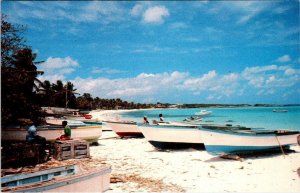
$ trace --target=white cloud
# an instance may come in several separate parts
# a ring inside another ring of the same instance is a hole
[[[235,73],[233,73],[222,75],[218,75],[216,71],[212,70],[207,73],[202,75],[202,76],[196,78],[190,77],[185,80],[182,85],[178,86],[179,89],[192,91],[195,95],[205,94],[206,93],[210,93],[210,95],[207,99],[220,99],[220,97],[224,96],[228,97],[238,92],[239,85],[238,80],[239,75]]]
[[[43,63],[41,65],[43,68],[44,69],[64,68],[67,67],[78,67],[79,65],[77,61],[72,59],[70,56],[68,56],[64,58],[56,58],[50,57]]]
[[[236,16],[237,17],[236,22],[238,24],[245,24],[252,20],[254,18],[261,13],[266,10],[270,11],[269,10],[272,5],[272,2],[263,1],[265,2],[257,1],[232,1],[228,2],[223,1],[225,2],[220,2],[216,4],[210,8],[209,12],[214,14],[219,15],[223,14],[224,12],[228,14],[223,16],[223,17],[227,17],[227,15],[232,16]],[[231,20],[235,18],[231,17]]]
[[[146,10],[143,15],[143,20],[147,23],[162,23],[164,22],[164,18],[170,15],[168,9],[164,6],[153,6],[155,7],[151,7]]]
[[[138,16],[142,14],[144,8],[143,5],[139,4],[137,4],[131,9],[130,14],[134,16]]]
[[[284,72],[284,74],[288,76],[293,75],[298,72],[296,70],[291,68],[287,68]]]
[[[284,55],[280,57],[276,60],[279,62],[287,62],[291,61],[291,59],[289,55]]]
[[[242,78],[243,78],[248,81],[249,85],[253,86],[256,88],[264,88],[269,89],[282,88],[286,88],[291,87],[297,84],[299,84],[300,76],[300,70],[293,69],[292,67],[286,66],[268,65],[270,66],[265,66],[247,67],[241,74]],[[266,92],[269,93],[269,94],[274,92]]]
[[[182,82],[188,75],[187,73],[179,72],[176,71],[171,73],[152,74],[142,73],[135,77],[130,78],[116,79],[107,79],[103,78],[91,79],[83,79],[79,77],[74,80],[78,89],[81,94],[86,92],[90,93],[94,96],[100,96],[106,98],[114,98],[118,97],[130,99],[137,99],[141,97],[152,98],[152,96],[158,96],[171,90],[176,89],[176,86]]]
[[[98,74],[102,73],[107,74],[115,74],[122,73],[125,72],[117,69],[107,68],[106,67],[102,68],[97,67],[93,67],[91,71],[91,73]]]
[[[56,81],[57,80],[63,80],[65,79],[65,75],[74,72],[76,68],[80,66],[78,62],[70,57],[71,56],[68,56],[64,58],[57,58],[49,57],[45,62],[38,65],[39,70],[44,71],[44,75],[40,76],[39,78],[42,80]]]
[[[10,16],[17,20],[23,20],[26,18],[31,18],[50,21],[51,23],[56,22],[60,20],[66,19],[68,21],[74,22],[75,24],[83,22],[98,22],[106,24],[117,21],[124,20],[125,13],[124,9],[120,7],[118,3],[109,1],[110,2],[102,1],[96,1],[80,2],[72,3],[65,1],[55,2],[53,1],[45,2],[40,1],[40,2],[29,3],[19,2],[15,3],[13,9],[16,14]],[[48,25],[50,23],[43,22]],[[38,23],[41,25],[41,22]],[[32,27],[32,23],[30,26]]]
[[[236,73],[219,74],[216,70],[212,70],[198,76],[193,76],[189,73],[176,71],[172,72],[152,73],[141,73],[137,76],[124,78],[84,78],[78,77],[73,80],[68,80],[75,83],[79,93],[91,93],[93,97],[100,96],[103,98],[120,98],[131,101],[138,101],[155,102],[161,100],[161,96],[168,96],[171,101],[176,94],[180,95],[182,93],[199,96],[208,101],[225,101],[233,97],[252,96],[248,93],[264,96],[278,94],[283,89],[292,88],[300,83],[300,71],[288,66],[282,66],[271,65],[267,66],[258,66],[245,68],[242,72]],[[64,69],[58,70],[57,64],[52,72],[50,67],[44,76],[42,80],[48,79],[53,82],[57,80],[65,80],[65,75],[76,69],[77,65],[64,65]],[[93,67],[94,72],[103,73],[107,73],[113,69],[105,68],[101,68]],[[52,73],[49,74],[49,69]]]

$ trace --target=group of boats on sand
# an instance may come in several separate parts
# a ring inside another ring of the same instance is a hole
[[[226,125],[210,124],[200,124],[196,122],[178,122],[154,121],[150,124],[138,123],[133,121],[109,120],[101,121],[91,119],[92,115],[83,117],[68,117],[63,119],[51,118],[47,118],[47,125],[37,127],[38,135],[45,137],[47,141],[55,141],[57,137],[64,133],[64,129],[62,125],[62,121],[67,120],[72,130],[72,138],[76,138],[83,139],[92,143],[101,139],[102,131],[110,129],[122,138],[127,137],[145,137],[147,141],[157,149],[166,149],[189,148],[204,149],[209,153],[216,155],[223,155],[253,152],[259,151],[280,150],[284,153],[284,150],[289,148],[291,145],[300,144],[300,132],[292,130],[269,130],[245,127],[238,125],[224,124]],[[82,172],[77,169],[64,167],[53,168],[49,170],[42,170],[39,172],[2,177],[2,191],[17,192],[21,190],[24,191],[75,191],[79,192],[84,191],[96,191],[101,192],[109,189],[109,176],[112,168],[106,166],[96,171]],[[27,132],[26,128],[20,127],[5,127],[1,129],[2,141],[25,141]],[[102,181],[96,188],[87,184],[97,184]],[[35,185],[26,185],[28,180]],[[55,180],[57,175],[62,176]],[[85,189],[87,185],[91,189]]]
[[[121,137],[138,136],[144,136],[150,144],[159,149],[190,148],[188,147],[197,148],[205,148],[208,152],[215,155],[240,153],[257,151],[262,150],[288,149],[290,145],[297,144],[297,136],[299,140],[300,131],[286,130],[269,130],[253,128],[249,128],[237,125],[235,126],[229,124],[225,125],[198,124],[194,124],[171,122],[159,122],[156,124],[144,124],[133,122],[104,122],[109,126]]]
[[[224,124],[226,125],[212,124],[203,124],[193,121],[174,122],[160,121],[154,121],[150,124],[137,123],[133,121],[109,120],[101,121],[93,119],[90,115],[86,118],[72,116],[64,119],[50,118],[47,119],[48,126],[37,126],[38,135],[45,137],[49,141],[55,141],[57,137],[63,134],[64,127],[60,125],[62,121],[67,119],[68,123],[72,130],[72,138],[76,138],[83,139],[92,143],[97,143],[101,136],[104,129],[111,129],[122,138],[125,137],[145,137],[150,144],[159,149],[169,148],[173,149],[178,148],[186,148],[191,147],[198,148],[205,147],[206,151],[212,154],[229,154],[243,152],[263,150],[279,149],[289,148],[290,145],[296,144],[300,137],[300,132],[292,130],[268,130],[256,128],[249,128],[238,125]],[[27,129],[20,127],[10,127],[8,128],[2,128],[1,134],[3,139],[10,141],[22,141],[26,139]],[[211,114],[211,111],[201,111],[207,114]]]

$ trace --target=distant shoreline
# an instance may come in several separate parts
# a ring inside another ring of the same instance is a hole
[[[147,110],[164,109],[175,109],[194,108],[231,108],[250,107],[248,108],[255,107],[285,107],[296,106],[300,106],[300,104],[257,104],[253,105],[247,104],[184,104],[176,106],[170,107],[172,106],[160,107],[143,108],[139,109],[122,109],[124,108],[116,109],[94,109],[90,111],[117,111],[119,112],[124,110],[125,111]]]

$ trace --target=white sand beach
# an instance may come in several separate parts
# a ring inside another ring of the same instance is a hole
[[[284,156],[279,152],[275,154],[262,155],[244,158],[242,161],[228,160],[213,156],[209,154],[204,150],[187,149],[183,150],[158,151],[144,138],[135,138],[121,139],[112,131],[106,131],[99,141],[100,145],[91,147],[91,157],[105,159],[107,164],[110,164],[112,168],[112,176],[122,181],[118,183],[111,183],[109,192],[211,192],[300,192],[300,178],[299,174],[300,166],[300,146],[293,146],[291,149],[296,151]]]
[[[90,150],[92,158],[104,159],[105,163],[111,165],[112,169],[112,178],[121,182],[115,183],[111,183],[109,192],[300,192],[300,146],[292,146],[291,149],[295,152],[290,152],[284,155],[280,152],[266,155],[255,155],[244,157],[240,161],[224,159],[219,157],[208,154],[205,150],[188,149],[160,151],[156,149],[144,138],[133,138],[121,139],[112,131],[105,131],[99,141],[100,146],[92,146]],[[92,115],[106,119],[121,118],[114,113],[122,112],[119,110],[107,111],[91,112]]]

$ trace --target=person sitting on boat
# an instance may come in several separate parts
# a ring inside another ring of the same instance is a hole
[[[68,125],[68,122],[66,121],[62,121],[62,125],[64,128],[64,135],[62,135],[58,138],[56,139],[59,140],[69,140],[73,139],[71,137],[71,129]]]
[[[29,120],[28,123],[28,128],[26,137],[26,141],[29,142],[41,144],[44,148],[46,145],[46,138],[41,136],[37,135],[37,129],[33,122],[34,121]]]
[[[149,124],[149,122],[146,116],[144,116],[143,124]]]
[[[164,122],[164,118],[163,118],[162,114],[159,114],[159,120],[160,122]]]

